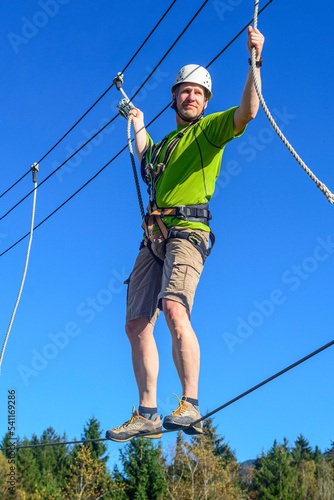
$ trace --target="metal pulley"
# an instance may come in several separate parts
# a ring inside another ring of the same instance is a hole
[[[123,99],[122,99],[118,102],[117,109],[120,115],[121,115],[126,119],[128,119],[129,111],[134,107],[132,103],[124,91],[122,87],[122,86],[124,82],[124,77],[123,75],[120,71],[113,80],[113,82],[118,90],[122,93],[123,97]]]

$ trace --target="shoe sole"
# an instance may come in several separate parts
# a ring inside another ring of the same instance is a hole
[[[168,424],[163,423],[163,427],[168,430],[174,431],[178,430],[182,430],[184,432],[189,435],[203,434],[203,429],[201,428],[197,429],[196,427],[193,427],[188,424],[183,425],[174,423],[170,422],[172,423],[166,423]]]
[[[183,429],[182,429],[185,434],[190,435],[196,435],[203,434],[203,430],[202,428],[190,427],[189,428]]]
[[[129,441],[134,438],[139,437],[143,437],[147,438],[154,439],[162,437],[162,433],[157,434],[147,435],[145,432],[136,434],[124,439],[120,439],[115,437],[111,437],[108,433],[108,431],[107,430],[106,437],[107,439],[112,440],[118,442],[125,442]]]

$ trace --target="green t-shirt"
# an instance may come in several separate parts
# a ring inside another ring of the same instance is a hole
[[[175,207],[181,205],[195,205],[209,202],[214,192],[216,180],[219,174],[223,152],[226,144],[235,138],[233,130],[233,117],[236,106],[226,111],[212,114],[205,117],[190,128],[179,142],[171,155],[163,173],[158,181],[156,188],[156,202],[158,207],[163,208]],[[178,226],[209,231],[207,226],[200,223],[185,221],[165,215],[163,219],[167,227]],[[166,143],[154,163],[156,165],[164,160],[165,152],[168,145],[179,132],[189,126],[187,125],[178,126],[176,130],[168,134]],[[145,154],[147,162],[150,162],[152,149],[158,147],[160,143],[154,146],[151,138],[148,134],[148,149]],[[243,131],[238,136],[242,135]]]

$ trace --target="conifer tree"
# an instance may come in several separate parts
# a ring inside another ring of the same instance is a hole
[[[309,461],[313,459],[314,458],[314,454],[312,449],[309,444],[309,441],[301,434],[300,434],[295,442],[295,446],[294,447],[293,446],[291,451],[294,462],[297,466],[299,465],[301,461]]]
[[[316,464],[320,461],[321,461],[322,457],[322,453],[319,447],[316,444],[314,451],[314,453],[313,458]]]
[[[299,500],[315,498],[317,489],[316,480],[316,465],[314,459],[315,455],[307,439],[301,434],[297,439],[294,446],[291,451],[292,463],[296,473],[295,482],[295,496],[296,500]]]
[[[256,460],[254,465],[253,484],[253,488],[257,493],[259,499],[272,500],[276,499],[295,500],[295,493],[294,489],[296,478],[296,474],[294,470],[291,466],[291,456],[288,449],[286,439],[284,445],[278,445],[276,439],[273,445],[266,455],[262,453],[261,457]]]
[[[84,432],[82,435],[82,440],[100,439],[102,436],[102,430],[100,429],[101,425],[99,421],[93,416],[89,420],[84,428]],[[109,457],[106,453],[109,448],[102,442],[99,441],[95,442],[86,443],[90,450],[91,457],[101,460],[105,464]]]
[[[18,477],[23,490],[29,495],[31,495],[36,491],[36,486],[41,481],[42,475],[39,468],[35,458],[34,453],[32,448],[22,448],[17,453],[17,459],[16,463],[17,465]],[[26,438],[22,440],[18,440],[18,446],[25,446],[31,444],[36,444],[37,438],[36,434],[31,441]]]
[[[213,452],[216,456],[220,456],[224,461],[227,464],[236,462],[236,457],[234,452],[230,448],[228,444],[224,442],[224,437],[218,435],[217,430],[217,425],[215,428],[213,425],[213,418],[207,418],[203,423],[203,432],[208,438],[213,448]]]
[[[2,448],[10,448],[12,442],[11,441],[11,437],[9,432],[7,432],[2,440],[1,445]],[[2,452],[4,456],[8,459],[10,454],[11,454],[10,450],[3,450]]]
[[[47,473],[45,477],[39,483],[35,485],[35,492],[29,496],[29,500],[63,500],[64,498],[62,488],[59,483],[59,479],[51,473]]]
[[[43,478],[54,476],[56,478],[60,479],[63,475],[66,463],[68,448],[64,445],[53,446],[37,447],[32,449],[36,462]],[[52,427],[48,427],[42,434],[40,438],[36,440],[37,444],[52,443],[59,443],[67,440],[66,433],[62,436],[58,435]]]
[[[331,447],[325,451],[325,456],[331,463],[334,468],[334,441],[331,441]]]
[[[125,485],[125,491],[128,499],[133,500],[161,500],[165,498],[166,484],[165,472],[164,472],[161,446],[157,446],[150,440],[143,438],[135,438],[126,445],[125,449],[120,451],[120,456],[123,467],[122,473],[115,467],[114,474],[114,479],[122,480]]]

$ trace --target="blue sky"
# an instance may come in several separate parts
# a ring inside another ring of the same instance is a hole
[[[211,207],[216,246],[207,262],[196,295],[192,321],[201,346],[200,404],[202,412],[210,411],[333,339],[334,209],[284,147],[261,110],[244,135],[227,146]],[[7,390],[15,388],[17,395],[17,432],[21,437],[41,434],[48,426],[79,440],[85,423],[94,415],[105,430],[127,420],[138,401],[129,344],[124,332],[126,287],[121,283],[130,275],[142,233],[140,215],[128,152],[124,152],[65,206],[35,231],[25,286],[4,357],[0,382],[1,413],[0,434],[5,434]],[[121,71],[171,2],[122,2],[65,0],[15,1],[1,6],[2,77],[0,81],[2,157],[1,193],[38,161],[110,85],[115,75]],[[298,0],[275,0],[259,18],[258,27],[266,37],[262,75],[264,99],[287,137],[312,171],[334,191],[334,158],[331,136],[333,109],[332,23],[334,6],[329,0],[314,3]],[[324,451],[334,438],[333,352],[333,347],[214,416],[214,422],[241,462],[254,457],[285,437],[292,443],[300,433]],[[210,1],[133,102],[143,110],[147,124],[170,101],[170,86],[182,65],[197,62],[205,67],[252,18],[254,2],[243,0]],[[126,144],[126,121],[120,117],[37,191],[36,225],[85,183]],[[178,0],[155,34],[125,72],[124,91],[133,95],[201,5],[200,1]],[[206,113],[221,111],[239,104],[248,69],[245,32],[210,68],[214,92]],[[71,134],[40,164],[39,183],[91,136],[115,115],[120,93],[113,87]],[[5,335],[21,281],[28,240],[23,241],[0,258],[1,285],[0,337]],[[162,314],[156,326],[156,339],[160,355],[159,411],[166,415],[176,407],[180,386],[172,360],[170,336]],[[0,254],[29,231],[32,201],[31,196],[0,222]],[[0,214],[4,214],[33,187],[31,174],[0,199]],[[157,141],[176,126],[174,113],[168,109],[148,130]],[[108,443],[112,465],[122,444]],[[162,439],[165,446],[175,438],[169,434]]]

